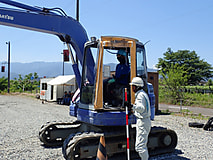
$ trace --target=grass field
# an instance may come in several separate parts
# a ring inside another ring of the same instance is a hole
[[[202,93],[204,92],[198,93],[197,91],[198,87],[193,87],[194,89],[194,91],[190,92],[184,92],[183,95],[184,95],[182,101],[182,105],[189,106],[193,106],[209,108],[213,108],[213,93]],[[159,102],[161,103],[176,104],[180,104],[181,102],[181,100],[176,100],[176,101],[172,99],[171,98],[169,95],[167,95],[166,91],[165,91],[163,86],[159,86]]]

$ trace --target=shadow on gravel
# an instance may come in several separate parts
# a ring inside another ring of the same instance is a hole
[[[162,115],[169,115],[172,114],[168,111],[170,110],[162,110],[164,111],[158,110],[155,115],[155,116]]]
[[[43,144],[40,145],[43,147],[49,149],[54,149],[61,148],[61,146],[47,146]]]
[[[155,156],[149,158],[149,160],[173,160],[171,159],[178,160],[191,160],[189,158],[183,157],[182,158],[181,154],[185,154],[180,150],[176,149],[174,152],[166,154]]]
[[[184,153],[180,150],[177,150],[177,148],[174,152],[166,154],[159,155],[157,156],[153,156],[148,159],[151,160],[189,160],[191,159],[183,157],[180,155]],[[127,155],[126,157],[126,154],[122,154],[124,153],[120,154],[116,154],[110,157],[108,157],[108,160],[122,160],[126,159]],[[134,160],[142,160],[137,156],[139,155],[135,155],[138,153],[131,153],[130,156],[131,158],[129,159]],[[96,158],[89,158],[87,159],[82,159],[85,160],[96,160]]]

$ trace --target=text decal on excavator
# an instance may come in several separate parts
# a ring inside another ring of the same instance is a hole
[[[13,22],[14,18],[13,16],[5,15],[0,14],[0,18],[3,19],[12,20]]]

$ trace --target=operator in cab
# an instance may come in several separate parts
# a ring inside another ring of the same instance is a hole
[[[131,82],[130,84],[132,87],[132,89],[135,94],[135,103],[132,108],[133,112],[137,119],[136,122],[136,136],[135,149],[139,154],[142,160],[148,160],[149,157],[147,145],[148,140],[148,136],[151,128],[151,124],[150,115],[151,117],[150,110],[150,105],[149,98],[145,91],[143,89],[144,84],[143,80],[139,77],[134,77]]]
[[[119,51],[118,49],[117,56],[117,60],[121,63],[117,64],[116,68],[116,72],[114,78],[115,78],[115,82],[118,84],[124,85],[128,85],[129,81],[129,77],[130,69],[128,64],[127,63],[126,56],[127,54],[125,50],[124,49],[120,49]]]
[[[122,106],[123,96],[122,98],[123,88],[129,87],[129,80],[130,68],[127,59],[127,52],[123,49],[119,49],[116,54],[117,59],[119,62],[120,63],[116,65],[116,68],[115,75],[113,75],[113,78],[110,78],[104,81],[104,101],[107,102],[113,106],[117,107],[121,107]]]

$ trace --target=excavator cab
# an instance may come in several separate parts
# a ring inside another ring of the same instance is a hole
[[[85,44],[85,52],[84,57],[82,74],[81,91],[81,95],[79,108],[83,108],[93,110],[103,110],[110,107],[116,107],[120,108],[122,105],[122,94],[123,88],[128,88],[129,95],[129,99],[130,103],[134,103],[134,94],[129,87],[129,83],[133,77],[137,76],[142,77],[146,85],[147,83],[147,72],[145,52],[144,45],[135,39],[123,37],[108,37],[104,36],[97,40],[93,39]],[[117,73],[117,66],[112,62],[115,62],[116,56],[120,50],[122,50],[126,53],[125,57],[125,61],[122,67],[125,67],[130,70],[124,72],[129,72],[127,76],[122,76],[122,72],[120,80],[126,78],[125,82],[129,82],[127,83],[119,83],[118,78],[113,75],[109,73],[113,70]],[[94,68],[90,69],[94,72],[92,73],[88,73],[87,67],[90,66],[89,61],[87,61],[87,51],[91,51],[94,59],[96,59]],[[94,77],[92,81],[87,78],[89,74]],[[120,103],[116,102],[114,101],[119,101]]]
[[[107,115],[103,117],[102,121],[106,120],[105,121],[104,125],[107,125],[107,119],[113,119],[113,113],[117,111],[120,118],[125,120],[125,115],[121,116],[122,111],[124,111],[123,104],[123,92],[124,88],[128,88],[128,100],[129,104],[134,103],[134,94],[129,85],[129,83],[135,76],[142,77],[146,87],[147,81],[147,69],[144,45],[137,40],[132,38],[122,37],[107,36],[103,36],[97,40],[93,38],[85,44],[83,64],[82,73],[82,77],[80,95],[80,101],[78,105],[79,109],[78,110],[77,119],[85,121],[90,123],[91,117],[95,122],[95,116],[87,116],[95,113],[99,115]],[[121,67],[126,67],[125,71],[127,76],[120,77],[121,81],[125,80],[122,78],[126,78],[125,83],[119,83],[118,78],[112,75],[111,70],[117,70],[114,72],[117,72],[118,64],[113,63],[121,50],[126,53],[124,55],[125,61]],[[94,67],[92,69],[89,61],[87,59],[87,53],[92,53],[95,63]],[[113,122],[117,125],[124,125],[117,122]],[[92,71],[92,73],[87,71]],[[88,78],[93,77],[95,78]],[[90,67],[90,69],[87,68]],[[111,125],[111,123],[108,124]]]

